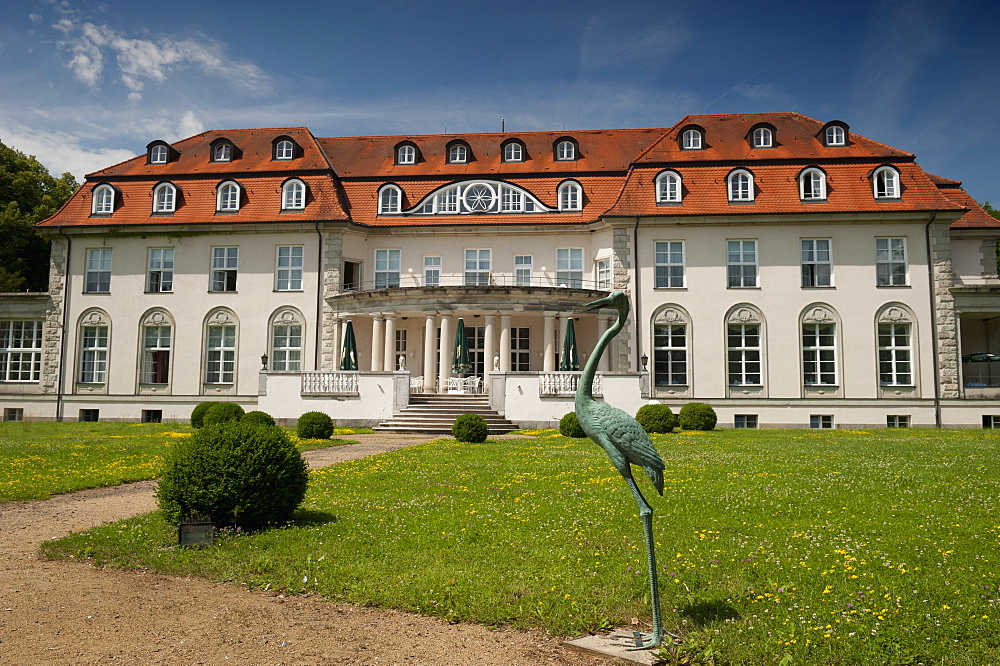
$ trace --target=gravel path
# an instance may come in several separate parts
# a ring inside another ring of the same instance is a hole
[[[603,666],[614,662],[566,650],[558,640],[545,635],[458,624],[403,612],[327,602],[313,596],[286,597],[245,590],[237,585],[139,572],[99,569],[84,563],[40,560],[36,555],[39,542],[110,521],[119,520],[155,509],[155,480],[83,491],[36,502],[0,504],[0,665],[69,664],[395,664],[513,666],[558,665]],[[311,467],[320,467],[429,441],[429,437],[377,434],[350,436],[360,443],[306,452]]]

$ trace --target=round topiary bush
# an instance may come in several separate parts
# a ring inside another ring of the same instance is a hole
[[[471,413],[467,413],[459,416],[455,421],[452,428],[452,434],[455,439],[463,442],[480,443],[486,441],[489,431],[488,425],[485,419],[480,415]]]
[[[588,437],[579,424],[575,412],[568,412],[560,421],[559,428],[560,434],[566,437],[575,438],[581,438]]]
[[[216,425],[225,422],[241,420],[245,413],[244,409],[240,405],[233,403],[224,403],[220,402],[212,405],[204,415],[203,420],[204,426]]]
[[[176,524],[196,514],[207,517],[218,526],[238,527],[247,530],[256,530],[272,525],[286,522],[305,497],[308,478],[308,466],[282,428],[235,421],[214,425],[207,425],[172,449],[167,455],[156,495],[159,507],[168,523]]]
[[[296,430],[298,437],[305,439],[329,439],[332,435],[334,429],[332,419],[326,414],[321,412],[313,411],[302,414],[298,420]]]
[[[671,409],[667,405],[659,404],[649,404],[641,407],[636,414],[636,420],[644,429],[648,433],[669,433],[673,431],[677,424],[677,420]]]
[[[265,412],[257,410],[254,410],[246,413],[240,420],[245,423],[249,423],[272,426],[276,425],[274,418]]]
[[[717,416],[715,411],[710,405],[699,402],[692,402],[684,405],[679,412],[679,424],[682,429],[687,430],[713,430],[717,422]]]
[[[202,402],[193,409],[190,419],[191,427],[198,428],[203,427],[205,413],[213,406],[218,403],[212,402]]]

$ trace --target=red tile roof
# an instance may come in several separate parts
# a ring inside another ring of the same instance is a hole
[[[961,187],[961,182],[942,178],[935,176],[930,177],[938,183],[941,194],[957,206],[970,209],[963,216],[951,224],[951,228],[956,229],[989,228],[1000,228],[1000,221],[989,214]]]

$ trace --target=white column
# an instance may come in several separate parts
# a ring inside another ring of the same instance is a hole
[[[451,362],[452,358],[451,347],[452,342],[450,333],[451,323],[451,315],[446,314],[441,317],[441,326],[439,351],[440,355],[439,386],[439,390],[444,393],[447,389],[447,381],[451,376]]]
[[[544,312],[543,358],[543,372],[551,372],[555,370],[554,358],[555,352],[554,340],[555,336],[554,331],[554,319],[556,313],[550,312]]]
[[[385,316],[384,341],[383,371],[395,371],[395,314],[389,314]]]
[[[370,369],[373,371],[378,371],[382,369],[384,348],[384,340],[382,334],[382,315],[373,316],[372,325],[371,352],[371,358]]]
[[[598,340],[607,331],[609,326],[607,317],[603,316],[597,316],[597,332]],[[598,364],[597,371],[608,371],[611,352],[610,348],[605,351]]]
[[[495,315],[486,314],[484,317],[484,344],[483,348],[484,352],[484,385],[488,383],[488,379],[489,373],[493,371],[493,360],[495,353],[494,337],[495,323]]]
[[[436,328],[436,314],[430,313],[426,315],[424,335],[423,388],[425,392],[434,392],[436,383],[435,368],[436,342],[435,338]]]
[[[503,313],[500,317],[500,349],[499,353],[500,357],[500,368],[501,372],[509,372],[511,369],[511,315]]]

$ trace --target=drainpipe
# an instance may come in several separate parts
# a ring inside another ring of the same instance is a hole
[[[938,212],[934,211],[925,227],[925,238],[928,268],[929,293],[934,373],[934,399],[935,425],[938,429],[942,428],[939,353],[935,287],[933,254],[931,242],[931,228],[937,217]]]
[[[322,338],[322,311],[324,299],[323,286],[324,273],[323,260],[323,239],[322,234],[319,228],[319,220],[316,220],[315,227],[318,239],[317,266],[317,293],[316,316],[316,327],[314,361],[314,370],[318,371],[321,370],[321,358],[323,341]]]
[[[642,373],[641,360],[643,349],[641,330],[641,310],[640,287],[639,253],[638,244],[638,229],[640,218],[636,216],[633,232],[633,256],[634,276],[635,294],[634,303],[636,339],[636,346],[637,350],[635,360],[637,372]]]
[[[64,270],[64,278],[62,308],[62,321],[61,326],[62,330],[60,356],[58,362],[56,407],[55,420],[60,423],[63,419],[63,395],[65,364],[67,358],[66,349],[68,333],[67,322],[69,308],[70,288],[69,283],[70,273],[71,239],[64,231],[61,225],[57,230],[66,240],[66,256]]]

